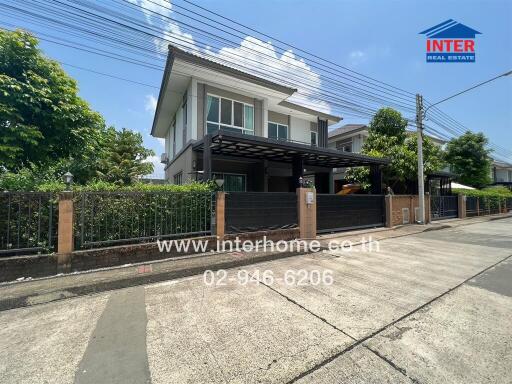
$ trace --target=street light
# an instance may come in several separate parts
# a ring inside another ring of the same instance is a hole
[[[504,77],[511,75],[512,75],[512,70],[508,71],[495,77],[485,81],[477,84],[471,87],[457,93],[428,106],[423,112],[423,118],[426,118],[426,114],[429,109],[443,102],[453,98],[457,96],[467,92],[478,87],[493,81],[499,78]]]
[[[224,184],[224,179],[222,179],[218,178],[220,179],[215,179],[215,183],[219,189],[220,190],[221,190]]]
[[[73,180],[73,176],[68,170],[63,176],[63,180],[66,185],[66,190],[69,191],[71,190],[71,185]]]
[[[423,152],[422,148],[423,142],[422,134],[423,130],[423,119],[425,119],[427,111],[431,108],[450,99],[493,81],[499,78],[512,75],[512,69],[506,72],[488,80],[477,84],[473,86],[441,100],[433,104],[431,104],[425,109],[423,109],[423,97],[417,93],[416,98],[416,119],[418,135],[417,134],[418,150],[418,183],[419,205],[419,222],[424,225],[425,221],[425,213],[424,188],[423,165]]]

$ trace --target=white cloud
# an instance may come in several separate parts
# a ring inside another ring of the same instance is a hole
[[[299,89],[297,93],[290,97],[289,101],[329,113],[331,109],[328,103],[315,99],[323,97],[313,95],[322,90],[322,81],[319,74],[314,71],[303,59],[296,57],[292,50],[288,50],[282,53],[278,52],[271,42],[265,42],[254,37],[248,36],[243,39],[238,47],[226,47],[216,51],[208,47],[204,48],[197,46],[192,35],[183,31],[178,24],[166,18],[172,16],[172,6],[169,0],[128,0],[131,2],[145,8],[142,10],[148,22],[163,29],[162,38],[154,38],[153,41],[159,54],[166,55],[168,50],[168,45],[173,43],[179,47],[211,60],[217,58],[219,62],[277,83]],[[151,95],[147,97],[146,110],[154,111],[153,103],[156,107],[156,99]],[[160,16],[150,11],[156,12],[166,17]]]
[[[164,170],[164,166],[165,165],[160,162],[160,157],[156,155],[148,157],[145,161],[147,163],[152,163],[154,168],[153,173],[149,176],[156,178],[164,178],[165,174]]]
[[[157,103],[157,99],[154,95],[150,94],[145,96],[146,100],[145,105],[145,110],[149,112],[154,113],[156,110]]]
[[[364,52],[360,50],[358,50],[350,52],[349,57],[349,58],[351,65],[356,65],[365,61],[366,61],[367,57],[367,54]]]

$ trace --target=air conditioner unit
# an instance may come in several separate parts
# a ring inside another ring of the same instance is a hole
[[[161,163],[166,164],[169,162],[169,158],[167,153],[162,153],[161,156]]]

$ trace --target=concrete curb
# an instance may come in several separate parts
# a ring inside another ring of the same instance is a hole
[[[79,296],[93,294],[140,285],[172,280],[201,274],[206,270],[230,269],[258,263],[282,259],[290,257],[303,255],[309,253],[302,251],[295,252],[275,253],[251,253],[244,256],[234,252],[198,255],[190,258],[159,260],[155,260],[128,266],[118,266],[98,271],[90,271],[75,275],[62,275],[21,282],[13,282],[0,286],[0,293],[5,297],[3,290],[27,284],[36,284],[44,280],[58,283],[60,278],[72,278],[85,275],[114,274],[120,270],[126,274],[126,271],[132,270],[128,276],[116,279],[115,275],[101,281],[72,286],[66,286],[61,283],[61,288],[42,290],[35,289],[33,293],[20,295],[0,300],[0,312],[16,308],[31,306]],[[379,241],[434,231],[453,228],[508,218],[512,217],[511,215],[496,217],[488,217],[478,220],[469,219],[470,222],[458,219],[451,224],[438,224],[433,227],[420,227],[410,232],[398,233],[402,229],[412,227],[389,228],[388,230],[363,232],[359,231],[343,233],[337,238],[345,238],[367,234],[387,232],[394,232],[389,236],[379,239]],[[156,267],[160,264],[168,264],[167,268],[163,266],[153,273],[144,275],[137,274],[136,269],[140,266],[147,265]],[[319,251],[329,251],[327,247],[321,246]],[[351,245],[362,245],[364,241],[356,242]],[[330,237],[321,241],[324,241],[335,237]],[[90,280],[95,280],[92,276]]]

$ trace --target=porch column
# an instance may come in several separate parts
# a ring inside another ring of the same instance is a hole
[[[208,134],[204,136],[203,152],[203,181],[207,181],[211,179],[212,177],[212,160],[211,145],[212,141],[211,134]]]
[[[304,167],[304,161],[302,157],[298,156],[294,156],[292,164],[292,177],[293,189],[295,189],[300,187],[299,182],[299,177],[303,177]]]
[[[381,166],[379,165],[371,165],[370,168],[370,174],[371,190],[371,194],[382,194],[382,177]]]
[[[330,189],[329,184],[330,180],[329,173],[323,172],[319,172],[315,173],[315,186],[317,193],[330,193]]]

